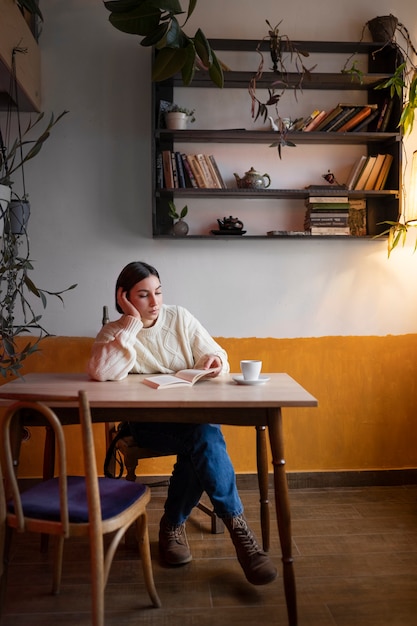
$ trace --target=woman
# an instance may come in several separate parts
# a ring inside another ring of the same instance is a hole
[[[130,426],[132,434],[140,446],[177,456],[168,491],[164,514],[160,522],[159,543],[161,557],[168,565],[182,565],[192,560],[185,530],[185,522],[205,491],[209,497],[216,513],[223,520],[231,535],[239,561],[249,582],[259,585],[273,581],[277,574],[276,568],[259,546],[243,515],[243,507],[237,491],[235,473],[227,452],[220,426],[207,424],[181,424],[146,422],[132,422]],[[143,262],[132,262],[121,271],[116,284],[116,309],[122,315],[118,320],[104,325],[94,343],[87,371],[94,380],[120,380],[131,374],[173,373],[185,368],[216,369],[207,377],[212,377],[229,371],[227,354],[212,338],[205,328],[184,308],[172,305],[164,305],[159,275],[155,268]]]

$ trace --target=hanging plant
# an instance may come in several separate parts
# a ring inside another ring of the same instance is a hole
[[[45,310],[48,297],[53,296],[63,302],[62,294],[75,288],[75,284],[63,290],[52,291],[38,287],[30,277],[30,273],[34,268],[30,253],[30,245],[27,228],[30,211],[25,180],[25,165],[39,153],[53,128],[68,111],[65,111],[58,116],[51,115],[49,122],[39,132],[38,137],[32,138],[34,131],[39,129],[44,119],[44,114],[40,113],[33,122],[31,118],[23,131],[18,103],[15,67],[15,54],[22,51],[17,48],[13,50],[12,60],[14,99],[16,103],[16,110],[9,109],[7,113],[6,127],[4,135],[0,127],[0,183],[1,223],[3,227],[3,234],[0,241],[0,376],[19,375],[25,359],[38,349],[39,342],[49,334],[42,324],[42,316],[35,311],[39,302]],[[18,134],[15,138],[11,138],[11,127],[12,117],[16,123]],[[22,195],[15,192],[16,177],[21,178]],[[21,347],[22,343],[16,339],[26,334],[30,336],[26,344]],[[18,209],[24,210],[21,215],[16,214]]]

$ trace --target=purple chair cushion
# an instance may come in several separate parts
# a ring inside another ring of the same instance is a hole
[[[103,520],[113,517],[129,507],[145,493],[146,486],[140,483],[108,478],[98,478],[102,515]],[[21,497],[23,510],[26,517],[56,521],[60,520],[59,486],[57,477],[42,482],[22,493]],[[68,496],[69,520],[73,523],[83,523],[88,522],[88,512],[86,486],[85,478],[81,476],[68,476]],[[9,511],[14,512],[13,504],[9,502]]]

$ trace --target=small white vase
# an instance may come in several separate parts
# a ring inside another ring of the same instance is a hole
[[[180,112],[169,112],[165,114],[166,128],[172,130],[182,130],[187,128],[187,114]]]

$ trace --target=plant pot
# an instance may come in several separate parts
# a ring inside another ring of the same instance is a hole
[[[392,40],[398,23],[398,19],[392,15],[385,16],[378,16],[367,22],[367,25],[372,37],[373,42],[387,42]]]
[[[3,236],[5,225],[5,219],[8,206],[10,201],[11,195],[11,188],[6,185],[0,184],[0,237]]]
[[[4,214],[10,201],[11,197],[11,189],[10,187],[6,185],[0,184],[0,219],[4,217]]]
[[[8,215],[5,221],[4,230],[5,234],[21,235],[25,232],[30,215],[30,203],[27,201],[16,200],[18,201],[10,201],[9,206]]]
[[[180,219],[172,226],[171,230],[171,234],[175,236],[183,236],[187,235],[189,231],[189,228],[188,224],[181,219]]]
[[[187,117],[188,117],[186,113],[176,112],[170,112],[165,114],[166,128],[172,130],[182,130],[187,128]]]

